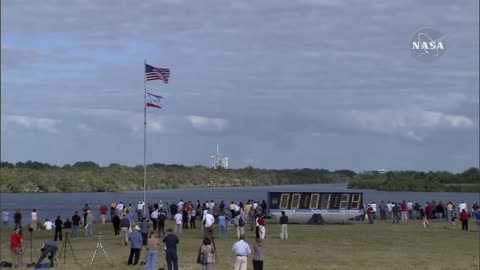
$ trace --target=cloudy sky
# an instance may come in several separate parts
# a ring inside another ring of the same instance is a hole
[[[148,81],[147,91],[164,96],[164,109],[148,109],[147,162],[208,166],[218,143],[233,167],[351,169],[357,171],[377,169],[398,170],[447,170],[457,172],[479,164],[479,2],[459,0],[398,1],[384,0],[359,1],[337,0],[256,1],[218,0],[196,1],[156,0],[68,0],[2,0],[1,5],[1,136],[1,160],[12,162],[32,160],[60,165],[91,160],[102,165],[117,163],[128,165],[143,165],[143,120],[144,58],[151,65],[171,68],[170,82]],[[444,34],[445,53],[434,62],[420,62],[411,55],[410,41],[416,30],[429,26]]]

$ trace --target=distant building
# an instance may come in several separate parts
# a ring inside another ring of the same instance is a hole
[[[220,153],[219,148],[219,144],[217,144],[217,151],[215,155],[211,156],[212,161],[211,166],[211,168],[215,169],[220,168],[228,169],[229,165],[229,162],[228,157],[227,157]]]

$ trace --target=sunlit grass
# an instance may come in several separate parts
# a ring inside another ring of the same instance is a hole
[[[355,223],[344,225],[289,225],[289,238],[286,242],[279,239],[279,224],[267,224],[265,269],[436,269],[479,269],[479,234],[476,230],[474,221],[470,221],[471,231],[461,231],[459,224],[454,228],[442,221],[432,223],[432,227],[424,230],[419,221],[415,220],[402,224],[396,225],[389,222],[377,222],[372,225],[364,223]],[[132,268],[126,265],[130,247],[121,246],[119,236],[114,236],[111,224],[95,225],[95,233],[102,231],[102,243],[113,265],[109,265],[102,251],[98,252],[92,267],[89,266],[97,244],[97,238],[88,238],[82,237],[71,241],[78,264],[75,263],[69,247],[67,245],[66,264],[63,264],[63,255],[60,259],[60,265],[55,269],[141,269],[140,265]],[[184,230],[180,236],[179,249],[180,269],[199,269],[200,267],[196,262],[196,254],[202,240],[202,232],[198,230]],[[216,238],[215,242],[218,252],[219,261],[214,269],[232,269],[234,258],[231,248],[234,241],[234,231],[230,230],[227,239]],[[33,260],[37,259],[40,247],[44,240],[53,237],[53,231],[40,231],[34,233],[33,250]],[[1,229],[1,259],[11,261],[8,247],[10,230]],[[253,244],[255,233],[247,230],[247,241]],[[25,264],[30,261],[30,249],[26,250],[23,260]],[[166,267],[163,254],[159,258],[159,267]],[[146,250],[142,250],[142,261]],[[28,241],[29,234],[27,231],[25,236]],[[63,243],[59,242],[61,248]]]

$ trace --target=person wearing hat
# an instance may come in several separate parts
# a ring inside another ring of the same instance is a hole
[[[18,268],[22,267],[22,249],[23,237],[21,233],[21,228],[16,228],[12,234],[11,233],[10,242],[10,249],[12,257],[12,266],[14,267],[18,267]]]
[[[137,265],[139,261],[140,257],[140,254],[142,246],[142,236],[140,232],[140,227],[137,225],[135,225],[133,230],[129,235],[128,240],[130,241],[131,247],[127,265]]]

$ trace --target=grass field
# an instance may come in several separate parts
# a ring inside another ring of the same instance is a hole
[[[412,220],[405,223],[396,225],[389,222],[377,222],[372,225],[354,222],[343,225],[289,225],[289,239],[282,241],[279,236],[279,225],[267,219],[267,236],[264,242],[266,248],[265,269],[411,269],[453,270],[458,269],[479,269],[479,233],[476,229],[474,219],[470,223],[470,232],[462,231],[459,224],[454,227],[442,221],[437,222],[433,221],[430,229],[424,229],[419,220]],[[91,268],[89,265],[96,247],[97,238],[88,238],[82,237],[71,241],[78,263],[76,265],[68,245],[65,265],[61,256],[58,269],[143,269],[143,266],[126,266],[130,247],[121,246],[120,236],[114,236],[111,224],[95,225],[94,233],[102,232],[102,243],[113,265],[108,264],[103,252],[99,251]],[[180,236],[179,253],[179,269],[200,269],[200,265],[196,264],[196,254],[202,240],[201,230],[184,230]],[[215,239],[219,260],[214,269],[232,269],[234,258],[231,248],[234,241],[234,230],[230,230],[228,239]],[[35,261],[38,257],[41,244],[48,238],[53,238],[53,232],[49,231],[34,232],[33,255]],[[1,259],[11,261],[8,247],[10,230],[1,229]],[[30,261],[30,249],[27,248],[23,260],[25,264]],[[249,243],[254,241],[254,232],[247,231],[246,235]],[[159,258],[158,267],[166,267],[163,253]],[[140,256],[143,260],[145,253],[145,248]],[[27,231],[25,236],[28,241],[29,234]],[[64,242],[59,242],[61,248]],[[253,269],[250,262],[249,269]]]

